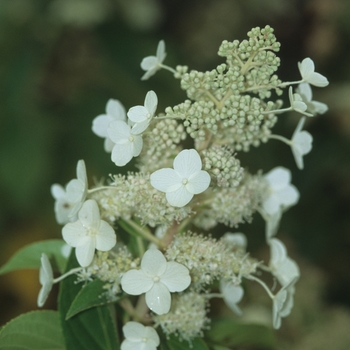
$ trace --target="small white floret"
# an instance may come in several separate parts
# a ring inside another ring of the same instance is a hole
[[[242,312],[240,308],[237,304],[242,300],[244,294],[244,290],[241,285],[236,285],[230,281],[226,281],[222,280],[220,282],[220,288],[222,295],[223,293],[223,298],[226,304],[232,311],[238,315],[242,315]]]
[[[328,111],[328,106],[324,103],[312,100],[312,90],[310,84],[306,83],[300,83],[297,89],[298,94],[300,95],[303,101],[307,106],[307,111],[308,111],[314,115],[314,116],[318,114],[323,114]]]
[[[202,170],[202,164],[201,159],[198,153],[195,149],[181,151],[175,158],[173,164],[174,169],[166,168],[158,170],[151,174],[150,178],[152,186],[158,190],[166,193],[166,197],[170,205],[177,207],[182,207],[189,203],[195,194],[203,193],[209,187],[210,181],[210,176],[206,171]]]
[[[121,280],[122,289],[127,293],[131,295],[139,295],[145,293],[146,304],[152,311],[159,315],[165,314],[169,312],[171,304],[171,297],[170,293],[184,291],[190,284],[191,280],[188,269],[183,265],[173,261],[167,262],[163,254],[158,249],[148,249],[145,253],[141,261],[141,270],[132,269],[125,273]]]
[[[78,214],[79,220],[73,223],[69,223],[64,226],[62,230],[63,239],[72,247],[76,248],[76,256],[80,266],[85,267],[89,266],[92,262],[95,250],[96,249],[103,251],[109,251],[116,245],[116,236],[113,228],[105,221],[100,219],[100,214],[98,206],[95,200],[86,200]]]
[[[142,76],[141,80],[146,80],[152,76],[160,69],[163,62],[166,56],[165,47],[165,42],[162,40],[158,43],[156,56],[148,56],[143,59],[141,63],[141,67],[146,73]]]
[[[106,114],[98,115],[93,121],[92,130],[96,135],[105,139],[104,144],[104,148],[106,152],[111,152],[115,143],[110,139],[107,130],[110,123],[116,120],[126,121],[126,114],[124,106],[117,100],[113,99],[109,99],[107,103],[106,108]]]
[[[293,134],[291,141],[291,147],[297,166],[299,169],[303,169],[304,165],[303,160],[303,156],[307,154],[311,151],[312,147],[312,143],[313,139],[311,134],[309,132],[305,131],[301,131],[303,127],[305,120],[305,118],[301,118]]]
[[[305,58],[301,63],[299,61],[298,65],[300,73],[302,77],[303,82],[306,82],[312,85],[319,87],[324,87],[328,85],[329,83],[326,77],[322,75],[319,73],[315,72],[315,66],[313,60],[309,58]]]
[[[154,328],[147,326],[145,326],[137,322],[131,321],[126,323],[123,327],[123,333],[125,338],[121,345],[121,350],[156,350],[160,343],[160,340],[158,335]]]

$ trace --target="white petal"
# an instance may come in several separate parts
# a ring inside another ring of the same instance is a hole
[[[159,68],[156,65],[154,68],[147,71],[141,78],[142,81],[143,79],[143,81],[148,79],[148,78],[152,76],[157,72]]]
[[[287,257],[283,262],[283,263],[279,265],[278,269],[275,272],[275,274],[282,286],[286,285],[293,279],[300,276],[300,273],[299,268],[295,261]]]
[[[66,193],[64,189],[61,185],[57,184],[53,184],[51,187],[51,193],[54,198],[54,199],[65,198],[66,194]]]
[[[124,106],[120,103],[120,101],[113,99],[109,99],[106,106],[106,111],[107,115],[110,115],[115,120],[119,120],[126,121],[126,115]]]
[[[291,185],[287,185],[284,189],[279,190],[275,195],[278,197],[280,204],[284,206],[284,207],[288,207],[293,205],[297,203],[299,199],[299,193],[295,186]]]
[[[315,86],[320,87],[324,87],[328,85],[329,83],[327,78],[319,73],[313,72],[315,73],[310,74],[307,78],[307,82]]]
[[[232,233],[228,232],[223,235],[222,239],[227,243],[234,246],[235,247],[240,247],[244,249],[247,247],[247,240],[246,236],[242,233]]]
[[[171,298],[170,293],[166,286],[159,282],[154,284],[152,288],[147,292],[146,293],[146,303],[149,308],[155,313],[159,315],[165,314],[169,312],[171,304]]]
[[[146,95],[144,103],[145,108],[147,109],[149,114],[152,116],[154,115],[157,107],[158,101],[158,100],[157,96],[155,92],[151,90]]]
[[[134,138],[133,145],[133,149],[132,153],[133,157],[137,157],[141,152],[143,147],[143,141],[142,136],[138,135],[135,135]]]
[[[114,163],[118,166],[123,166],[130,162],[133,157],[134,150],[134,146],[132,143],[128,142],[129,143],[121,144],[115,144],[115,145],[112,151],[111,158]]]
[[[272,239],[271,239],[269,243],[270,245],[270,252],[271,256],[270,261],[270,265],[274,268],[278,268],[278,265],[282,264],[286,259],[287,257],[287,251],[285,245],[278,239],[274,238]]]
[[[143,59],[141,63],[141,68],[146,71],[148,71],[154,68],[158,65],[158,58],[154,56],[148,56],[144,58]]]
[[[145,253],[142,258],[141,263],[141,270],[148,276],[152,277],[156,276],[160,276],[166,271],[167,267],[167,262],[163,254],[157,249],[150,249],[145,252]]]
[[[86,267],[90,265],[93,259],[95,250],[95,237],[91,236],[89,236],[84,239],[84,240],[80,242],[81,244],[77,246],[75,251],[78,262],[82,267]]]
[[[184,150],[182,151],[175,157],[173,165],[175,171],[182,175],[180,176],[188,179],[192,174],[196,173],[201,170],[202,166],[201,158],[200,157],[198,153],[195,149],[190,149],[188,150]]]
[[[291,174],[290,170],[283,167],[277,167],[273,169],[270,172],[265,175],[266,180],[268,181],[270,186],[274,191],[274,192],[283,188],[289,184],[291,180]]]
[[[77,164],[76,175],[77,173],[77,179],[81,181],[83,184],[87,184],[87,176],[85,164],[84,160],[79,160]]]
[[[312,99],[312,91],[311,86],[307,83],[305,82],[298,85],[298,90],[299,94],[305,97],[306,101],[311,101]]]
[[[135,106],[130,108],[127,114],[129,119],[134,122],[137,123],[145,121],[148,119],[148,115],[149,113],[148,109],[144,106]]]
[[[83,205],[78,214],[79,219],[81,222],[83,226],[98,229],[98,228],[100,224],[100,214],[98,206],[95,200],[86,200]]]
[[[194,174],[189,177],[189,181],[186,185],[186,187],[187,191],[193,194],[198,194],[203,192],[209,187],[211,179],[210,175],[205,171],[201,170]]]
[[[129,322],[127,322],[123,327],[123,333],[126,339],[127,338],[133,341],[142,340],[144,336],[145,332],[145,326],[137,322],[131,321]]]
[[[263,201],[262,206],[265,212],[269,215],[273,215],[279,212],[280,210],[280,203],[277,196],[273,195],[271,195]]]
[[[75,221],[77,222],[66,224],[62,229],[62,234],[63,238],[67,244],[73,247],[75,247],[80,244],[81,240],[85,238],[87,236],[87,232],[85,228],[82,225],[80,221]]]
[[[116,243],[116,235],[114,229],[105,221],[101,220],[100,222],[100,226],[98,232],[96,236],[96,249],[100,250],[101,251],[108,251],[112,249],[115,245]]]
[[[239,303],[243,297],[244,293],[243,289],[240,285],[236,286],[231,282],[220,281],[220,288],[222,292],[224,295],[224,300],[228,307],[234,312],[238,315],[242,315],[242,310],[238,307],[237,303]]]
[[[173,169],[169,168],[164,168],[159,170],[158,170],[151,174],[150,179],[151,185],[158,190],[163,192],[167,192],[170,189],[176,184],[178,185],[177,187],[183,186],[181,182],[182,180],[179,176]]]
[[[265,226],[266,237],[267,243],[277,232],[282,215],[282,211],[280,210],[278,210],[278,211],[271,215],[267,215],[264,219],[266,220],[266,228]]]
[[[313,60],[309,58],[305,58],[301,63],[298,63],[299,68],[302,78],[308,77],[309,75],[315,71],[315,68]]]
[[[312,148],[312,144],[313,138],[311,134],[306,131],[302,131],[295,135],[292,141],[293,143],[293,147],[297,148],[300,153],[304,155],[310,152]]]
[[[126,122],[117,120],[110,123],[108,128],[107,131],[108,135],[113,142],[117,144],[127,142],[129,138],[130,134],[130,127]]]
[[[148,127],[150,123],[150,122],[148,119],[144,121],[139,123],[135,123],[132,128],[131,130],[131,134],[136,135],[138,135],[144,132]]]
[[[170,205],[177,207],[182,207],[189,203],[193,197],[193,193],[188,192],[185,186],[181,186],[181,187],[174,191],[170,192],[166,192],[166,198]]]
[[[107,129],[110,123],[113,119],[108,115],[105,114],[95,117],[93,120],[92,130],[97,136],[102,137],[107,137]]]
[[[328,107],[327,104],[320,102],[316,101],[312,101],[312,107],[310,111],[319,114],[323,114],[328,111]]]
[[[160,40],[157,47],[157,51],[156,55],[159,62],[162,63],[164,60],[166,56],[165,48],[165,44],[164,40]]]
[[[168,288],[170,292],[180,292],[184,290],[189,286],[191,282],[191,278],[189,274],[189,270],[183,265],[173,261],[167,263],[167,267],[166,270],[162,276],[160,281]]]
[[[80,202],[84,196],[86,188],[84,183],[77,179],[73,179],[67,184],[66,191],[66,196],[68,201],[72,203]]]
[[[154,328],[147,326],[148,327],[145,327],[144,339],[145,337],[148,341],[147,342],[147,347],[145,347],[145,350],[149,349],[152,350],[156,348],[160,343],[160,340],[158,335]],[[150,346],[154,346],[152,347],[148,347],[148,343],[150,343]]]
[[[109,137],[108,135],[105,139],[104,144],[104,148],[106,152],[110,153],[112,150],[115,144]]]
[[[127,293],[131,295],[139,295],[144,293],[150,290],[152,287],[154,283],[152,279],[148,276],[144,274],[141,270],[137,270],[134,269],[130,270],[124,274],[121,280],[121,285],[123,290]]]
[[[47,284],[52,284],[53,282],[53,273],[51,265],[49,260],[46,254],[44,253],[42,253],[41,258],[41,266],[39,272],[39,280],[42,285]]]

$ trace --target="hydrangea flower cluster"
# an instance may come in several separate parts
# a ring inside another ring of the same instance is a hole
[[[156,55],[144,58],[140,66],[145,72],[141,80],[146,80],[162,69],[170,70],[188,96],[186,100],[157,113],[158,99],[156,92],[149,90],[142,105],[132,106],[127,112],[119,100],[109,99],[105,112],[93,120],[92,131],[104,140],[104,149],[111,154],[111,160],[119,168],[133,161],[137,171],[114,175],[107,185],[89,188],[84,161],[80,160],[77,166],[77,178],[70,181],[65,189],[57,184],[52,187],[57,221],[63,225],[62,233],[65,243],[74,248],[79,267],[72,272],[87,283],[97,279],[102,280],[109,300],[117,302],[127,315],[124,319],[129,320],[123,327],[125,339],[120,347],[124,350],[139,349],[156,349],[160,343],[160,333],[191,342],[210,327],[209,311],[212,298],[219,298],[237,315],[244,314],[244,296],[248,281],[259,283],[271,298],[272,312],[271,323],[274,328],[281,327],[281,320],[291,312],[296,283],[300,275],[296,262],[289,257],[285,245],[275,237],[283,213],[298,202],[300,195],[295,186],[291,184],[291,171],[281,166],[264,173],[251,174],[239,160],[239,153],[274,139],[279,140],[290,146],[298,168],[302,169],[304,165],[303,157],[312,150],[312,135],[303,129],[306,119],[327,112],[327,105],[313,100],[311,86],[322,87],[329,85],[327,79],[315,70],[313,60],[306,58],[298,64],[301,77],[300,81],[282,82],[276,74],[281,61],[276,54],[280,47],[271,27],[251,29],[247,40],[223,41],[217,53],[227,61],[210,71],[200,72],[181,65],[174,69],[163,64],[166,54],[164,40],[159,41]],[[255,259],[247,252],[247,238],[241,233],[217,232],[216,227],[221,223],[232,229],[245,222],[250,222],[255,211],[260,213],[266,222],[265,234],[267,245],[270,249],[270,261],[266,263]],[[292,112],[301,117],[291,139],[272,133],[272,129],[284,112]],[[55,280],[47,256],[43,255],[40,281],[43,286],[37,305],[42,306]],[[267,271],[278,281],[279,287],[274,293],[261,278],[261,271]],[[283,101],[272,96],[280,96],[287,88],[288,106],[283,108]]]

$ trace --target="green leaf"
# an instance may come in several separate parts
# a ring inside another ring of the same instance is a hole
[[[59,319],[59,315],[57,311],[43,310],[45,311],[34,311],[19,316],[8,323],[1,329],[0,336],[0,349],[3,350],[65,350],[65,346]]]
[[[273,349],[275,344],[275,335],[272,329],[262,325],[248,324],[242,324],[234,320],[221,320],[213,322],[210,330],[206,333],[206,337],[210,340],[211,343],[228,347],[243,346],[251,346],[258,345],[264,349]]]
[[[82,283],[75,283],[77,276],[71,275],[63,280],[60,285],[59,302],[59,309],[62,328],[67,350],[112,350],[119,349],[119,342],[115,324],[112,318],[109,306],[105,305],[87,309],[66,320],[66,316],[70,308],[72,303],[83,287]],[[68,262],[67,271],[78,266],[74,253],[72,253]]]
[[[189,343],[188,341],[184,340],[180,341],[180,339],[176,336],[172,335],[167,341],[167,344],[170,350],[189,350],[187,349],[196,350],[209,350],[209,348],[206,344],[203,339],[199,338],[196,338]]]
[[[53,239],[54,240],[49,240],[33,243],[22,248],[15,253],[5,265],[1,267],[0,271],[0,275],[9,272],[16,270],[22,269],[35,268],[40,268],[41,263],[40,260],[42,253],[46,253],[50,260],[54,269],[56,269],[62,273],[65,268],[67,260],[62,254],[61,250],[65,243],[63,240]]]
[[[77,295],[73,301],[70,307],[66,316],[67,320],[80,312],[93,307],[99,306],[110,303],[110,301],[106,295],[106,289],[103,288],[106,283],[98,279],[96,279],[90,283],[89,283],[82,288]]]

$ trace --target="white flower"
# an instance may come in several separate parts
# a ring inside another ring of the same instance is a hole
[[[53,184],[51,187],[51,193],[55,200],[54,210],[55,212],[56,219],[59,224],[65,224],[76,220],[76,215],[70,218],[70,214],[74,205],[74,203],[69,202],[67,198],[67,194],[65,189],[62,186],[58,184]]]
[[[88,186],[86,170],[85,164],[84,160],[79,160],[77,164],[76,175],[77,173],[77,179],[74,179],[69,182],[66,187],[66,197],[68,202],[72,203],[72,207],[70,212],[68,216],[73,218],[78,212],[82,206],[87,194]]]
[[[49,260],[46,254],[42,252],[41,261],[41,266],[39,272],[39,280],[42,287],[40,291],[38,296],[37,303],[38,307],[42,307],[46,301],[49,294],[52,288],[54,281],[52,268]]]
[[[141,68],[147,72],[142,76],[141,80],[146,80],[150,77],[154,75],[160,68],[161,70],[161,66],[166,56],[165,47],[165,43],[162,39],[158,44],[156,56],[148,56],[143,59],[141,63]]]
[[[115,144],[113,148],[111,158],[114,163],[118,166],[123,166],[127,164],[134,157],[138,156],[141,152],[143,146],[143,142],[142,135],[135,134],[130,126],[126,122],[122,121],[115,121],[109,124],[107,131],[110,138]]]
[[[243,289],[240,285],[236,285],[230,281],[226,281],[222,280],[220,282],[220,288],[222,295],[223,293],[223,298],[226,304],[232,311],[238,315],[242,315],[242,312],[237,303],[239,303],[243,297],[244,293]]]
[[[265,228],[266,241],[268,242],[277,232],[282,215],[282,211],[278,211],[273,214],[269,215],[266,213],[263,214],[264,219],[266,223]]]
[[[306,112],[307,108],[306,102],[305,104],[302,99],[302,98],[299,94],[295,93],[293,95],[293,91],[292,87],[289,87],[289,98],[291,106],[292,109],[297,112],[307,116],[314,116],[311,114]]]
[[[109,99],[106,106],[106,114],[98,115],[100,116],[95,117],[93,121],[92,130],[96,135],[100,137],[105,138],[104,144],[104,148],[106,152],[111,152],[113,148],[114,144],[108,135],[107,131],[109,124],[113,121],[117,120],[126,121],[126,113],[124,108],[122,104],[117,100],[113,99]]]
[[[145,253],[141,261],[141,269],[139,270],[134,269],[130,270],[124,274],[121,280],[122,289],[127,293],[131,295],[139,295],[145,292],[146,303],[149,308],[158,315],[165,314],[169,312],[171,304],[171,297],[170,292],[180,292],[186,289],[190,284],[191,280],[188,269],[183,265],[173,261],[167,262],[163,254],[158,249],[148,249]]]
[[[287,250],[284,244],[280,240],[273,238],[269,241],[270,249],[270,261],[269,265],[271,270],[273,274],[278,280],[282,286],[286,285],[293,279],[300,276],[300,272],[298,267],[294,260],[293,260],[288,257]]]
[[[324,87],[328,85],[329,83],[326,77],[320,74],[315,72],[315,68],[313,60],[309,58],[305,58],[301,63],[299,61],[298,65],[300,73],[302,77],[303,82],[306,82],[312,85],[319,87]]]
[[[304,103],[307,105],[307,110],[314,115],[321,114],[323,114],[328,111],[328,106],[324,103],[312,100],[312,91],[311,87],[307,82],[299,84],[299,85],[297,89],[298,92],[302,98]]]
[[[311,151],[312,147],[312,143],[313,139],[311,134],[309,132],[305,131],[301,131],[305,121],[305,118],[301,118],[293,134],[291,141],[291,147],[297,166],[299,169],[303,169],[304,166],[303,161],[303,156],[307,154]]]
[[[147,326],[145,326],[137,322],[131,321],[126,323],[123,327],[123,331],[125,338],[121,345],[121,350],[156,350],[157,346],[161,343],[158,335],[154,328]]]
[[[76,248],[76,256],[79,263],[83,268],[89,266],[93,259],[95,249],[103,251],[107,251],[113,248],[116,243],[116,236],[114,230],[107,222],[100,219],[100,214],[98,206],[95,200],[86,200],[78,214],[79,220],[73,223],[69,223],[64,226],[62,230],[63,239],[71,246]]]
[[[166,168],[158,170],[151,174],[150,178],[152,186],[158,190],[166,193],[166,197],[170,205],[177,207],[182,207],[189,203],[195,194],[198,194],[204,191],[209,187],[210,181],[210,175],[205,171],[201,170],[202,164],[199,154],[195,149],[181,151],[175,158],[173,163],[174,169]]]
[[[299,194],[298,190],[294,186],[290,184],[291,178],[291,172],[287,169],[283,167],[276,167],[264,176],[267,181],[269,186],[267,195],[262,204],[263,210],[269,215],[273,215],[297,203],[299,198]]]
[[[289,315],[292,309],[294,301],[294,286],[298,279],[297,277],[292,279],[289,283],[282,287],[280,291],[274,296],[273,303],[273,326],[275,329],[279,329],[281,325],[281,318]]]
[[[128,117],[134,124],[131,131],[135,134],[139,134],[146,130],[155,113],[157,107],[158,101],[157,96],[155,92],[151,90],[146,95],[144,103],[144,106],[135,106],[129,109],[128,114],[127,112]]]

